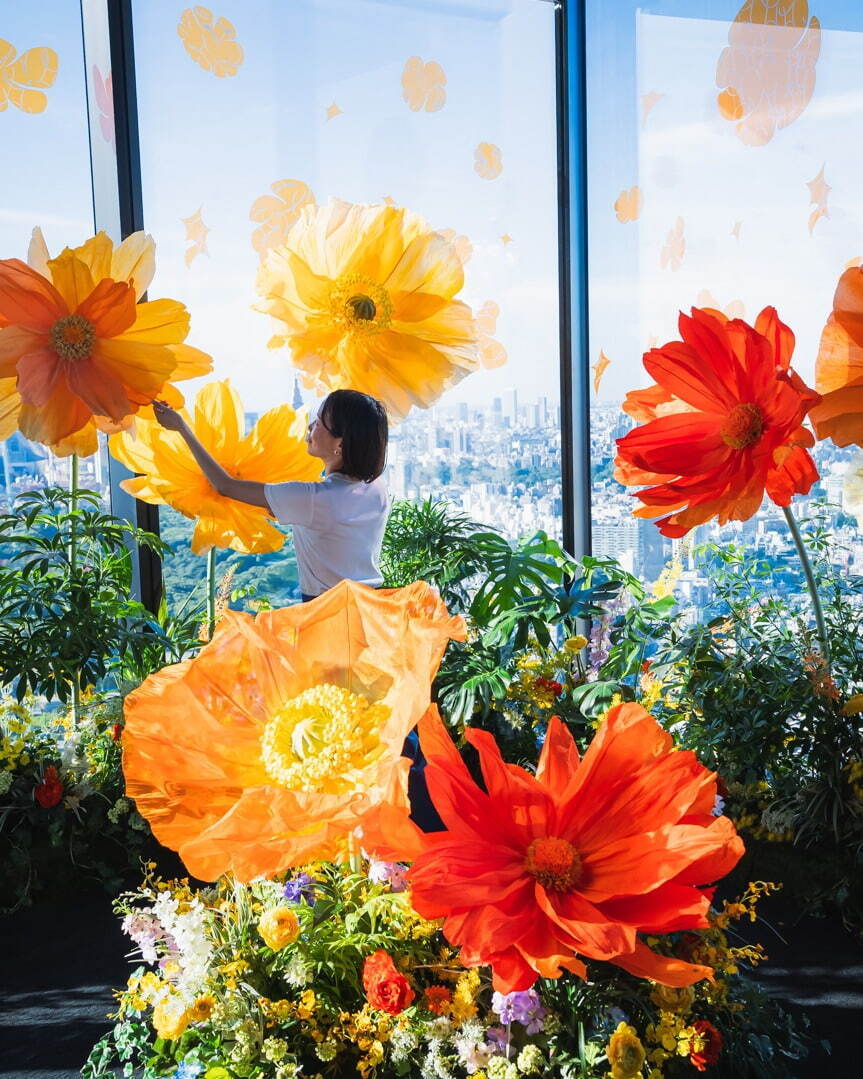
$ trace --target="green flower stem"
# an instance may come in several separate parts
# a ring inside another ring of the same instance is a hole
[[[78,501],[79,473],[79,456],[74,452],[70,457],[69,487],[70,493],[70,521],[68,555],[70,578],[70,584],[73,584],[77,562],[77,532],[75,515],[77,511]],[[79,727],[81,709],[79,675],[76,671],[71,682],[73,730]]]
[[[823,658],[826,665],[830,665],[830,655],[829,642],[823,610],[812,565],[807,552],[797,523],[789,507],[783,507],[783,511],[801,563],[813,606],[818,634],[820,640]]]
[[[215,627],[216,613],[216,549],[214,545],[208,550],[207,563],[207,609],[208,639],[212,639]]]

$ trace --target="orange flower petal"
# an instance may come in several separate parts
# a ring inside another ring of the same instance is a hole
[[[66,370],[66,380],[69,387],[91,410],[94,414],[105,415],[115,422],[119,422],[133,409],[122,383],[113,373],[108,366],[102,363],[97,355],[89,359],[81,360],[69,365]]]
[[[18,365],[18,391],[25,403],[38,407],[45,405],[55,391],[62,372],[62,364],[55,352],[47,348],[42,348],[20,358]]]
[[[61,295],[70,312],[74,312],[93,290],[95,285],[92,274],[88,265],[76,257],[70,249],[66,248],[61,254],[48,262],[48,266],[53,284]]]
[[[638,941],[633,952],[615,957],[611,962],[637,977],[649,979],[664,985],[675,987],[684,987],[706,979],[712,981],[713,969],[706,966],[689,963],[655,953],[642,942]]]
[[[117,282],[106,279],[99,282],[78,304],[76,312],[92,323],[99,338],[112,338],[129,329],[135,321],[136,307],[134,292],[131,286],[125,282]]]
[[[16,388],[16,378],[0,378],[0,440],[4,440],[10,437],[17,429],[21,400]]]
[[[80,457],[86,457],[98,452],[98,438],[96,426],[91,422],[73,434],[50,446],[51,451],[57,456],[64,457],[75,453]]]
[[[161,345],[179,345],[184,341],[189,331],[190,323],[189,312],[182,303],[168,299],[163,299],[135,304],[133,322],[117,334],[105,332],[104,336],[119,336],[124,340]]]
[[[25,263],[16,259],[0,260],[0,317],[7,322],[37,333],[46,333],[58,319],[69,313],[69,309],[61,295],[51,283]]]
[[[26,402],[22,403],[19,416],[19,429],[26,438],[49,445],[58,444],[85,426],[91,418],[91,412],[81,399],[70,392],[63,379],[58,379],[50,396],[43,405],[37,407]]]
[[[47,347],[48,339],[44,334],[40,334],[16,325],[8,325],[0,328],[0,378],[14,377],[18,362],[21,357],[33,352],[38,352]]]

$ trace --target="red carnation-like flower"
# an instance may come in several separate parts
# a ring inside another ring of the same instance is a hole
[[[374,1008],[392,1015],[398,1015],[411,1005],[416,995],[405,977],[396,968],[388,953],[381,949],[366,958],[363,969],[363,985],[369,1002]]]
[[[564,969],[585,978],[588,972],[579,956],[611,962],[633,974],[673,986],[687,986],[713,974],[709,966],[684,962],[655,953],[638,935],[706,928],[712,890],[708,886],[733,868],[744,849],[729,818],[712,816],[716,797],[715,777],[690,752],[676,749],[671,738],[641,706],[633,703],[613,707],[582,759],[566,725],[552,717],[535,775],[505,761],[490,733],[468,727],[464,736],[479,753],[484,785],[478,786],[435,710],[430,710],[418,724],[429,794],[446,830],[423,834],[399,806],[380,816],[376,830],[363,828],[363,843],[380,857],[414,860],[409,875],[412,907],[425,919],[444,919],[442,930],[466,966],[492,965],[494,988],[501,993],[527,990],[539,977],[557,978]]]
[[[123,725],[119,723],[114,723],[111,728],[111,737],[114,742],[120,742],[123,731]]]
[[[64,788],[56,767],[52,765],[46,768],[42,781],[35,787],[34,796],[41,807],[47,809],[57,805],[62,797]]]
[[[723,1039],[719,1030],[711,1022],[704,1020],[700,1020],[693,1023],[693,1028],[703,1040],[704,1044],[700,1052],[692,1052],[689,1059],[691,1064],[699,1071],[704,1072],[706,1068],[716,1064],[722,1051]]]
[[[435,1015],[441,1015],[445,1014],[452,1002],[452,993],[450,989],[444,986],[439,985],[435,985],[426,989],[424,994],[426,1008]]]
[[[615,476],[623,485],[648,485],[634,495],[644,504],[634,511],[634,516],[654,518],[662,535],[680,538],[692,528],[716,517],[721,525],[731,520],[748,520],[758,509],[766,493],[778,506],[788,506],[795,494],[807,494],[819,475],[808,450],[814,443],[814,435],[801,424],[821,396],[806,386],[790,366],[795,337],[770,306],[760,313],[753,328],[741,319],[730,320],[716,310],[693,308],[691,317],[681,314],[679,324],[681,339],[645,353],[643,362],[655,385],[628,394],[623,409],[642,424],[619,440]]]

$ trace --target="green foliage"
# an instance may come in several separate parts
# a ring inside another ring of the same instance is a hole
[[[119,739],[123,720],[122,699],[116,695],[85,700],[77,727],[73,726],[70,713],[44,711],[29,698],[22,704],[0,697],[0,865],[0,913],[31,903],[33,898],[67,895],[70,885],[87,880],[99,882],[114,895],[138,873],[141,859],[159,851],[148,826],[125,796]],[[59,783],[54,799],[43,805],[36,795],[52,767]]]
[[[672,624],[655,657],[655,673],[662,678],[676,707],[666,717],[673,725],[676,714],[682,740],[728,780],[748,784],[766,781],[774,795],[774,816],[782,809],[799,842],[855,847],[863,844],[863,807],[849,786],[849,768],[863,757],[859,714],[846,714],[842,706],[863,690],[863,579],[838,572],[824,524],[816,517],[805,531],[805,541],[814,561],[832,654],[827,665],[812,625],[808,595],[793,601],[777,596],[771,586],[771,565],[737,548],[708,545],[700,551],[715,580],[718,613],[703,625]]]
[[[162,664],[174,650],[170,637],[143,606],[130,598],[132,563],[129,545],[138,544],[162,554],[166,549],[159,539],[101,510],[97,494],[82,490],[73,495],[61,488],[48,488],[19,496],[10,512],[0,516],[0,550],[4,560],[0,567],[0,684],[12,686],[20,701],[29,691],[65,701],[72,695],[73,685],[84,690],[125,664],[138,670]]]
[[[297,566],[289,533],[284,547],[275,553],[242,555],[230,550],[217,551],[217,577],[223,579],[230,574],[231,588],[235,593],[231,598],[232,606],[248,609],[259,609],[264,596],[268,604],[278,608],[297,602],[300,597]],[[168,604],[172,616],[176,616],[179,608],[205,607],[206,558],[191,552],[191,539],[195,523],[169,507],[160,507],[160,530],[162,539],[173,551],[163,568]]]
[[[481,537],[490,535],[483,528],[448,503],[428,499],[420,503],[404,500],[394,502],[388,519],[381,552],[381,568],[385,587],[402,587],[420,578],[434,584],[452,611],[464,611],[470,600],[469,582],[485,566]]]

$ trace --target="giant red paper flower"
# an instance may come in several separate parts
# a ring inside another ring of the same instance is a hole
[[[636,516],[654,518],[661,533],[675,538],[716,516],[720,524],[749,518],[759,509],[765,493],[779,506],[788,506],[794,495],[808,493],[819,474],[807,449],[815,443],[811,432],[801,424],[819,398],[789,366],[795,337],[770,306],[760,313],[754,327],[739,319],[730,320],[716,310],[693,308],[691,316],[680,315],[679,326],[682,339],[645,353],[643,363],[657,384],[629,395],[623,408],[645,423],[618,440],[615,477],[626,485],[649,484],[634,495],[644,504],[633,512]]]
[[[711,891],[703,887],[731,870],[744,850],[729,818],[713,816],[717,777],[701,765],[691,752],[675,750],[670,736],[637,703],[614,707],[582,760],[567,727],[553,716],[535,775],[504,762],[490,733],[469,729],[465,736],[480,754],[485,791],[476,784],[437,715],[430,711],[419,724],[428,788],[446,831],[423,835],[398,809],[378,819],[376,835],[364,827],[364,844],[388,855],[415,859],[409,874],[412,904],[427,919],[444,918],[443,931],[467,966],[492,964],[495,988],[502,993],[527,989],[538,977],[557,978],[564,969],[584,977],[587,970],[578,956],[609,961],[632,973],[670,985],[687,985],[711,975],[710,968],[659,955],[637,937],[638,932],[661,933],[706,926]]]

